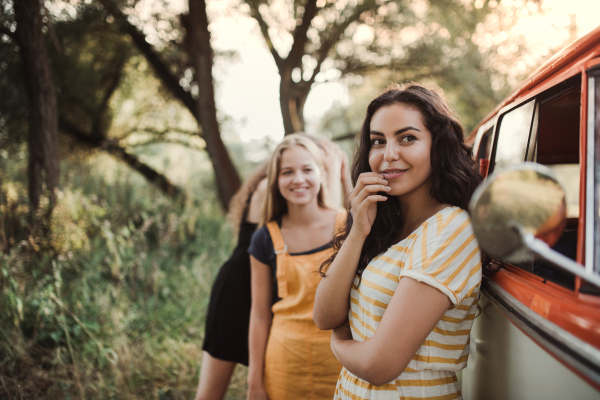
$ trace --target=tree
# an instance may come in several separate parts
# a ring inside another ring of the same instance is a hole
[[[29,188],[29,194],[32,216],[38,208],[44,180],[50,197],[50,211],[56,203],[56,196],[55,191],[59,184],[58,129],[58,117],[56,96],[48,54],[46,50],[42,29],[42,21],[40,0],[23,0],[15,3],[15,17],[17,24],[16,35],[19,45],[23,68],[24,79],[29,101],[29,164],[28,168]]]
[[[212,73],[214,62],[214,53],[212,48],[205,0],[189,0],[189,12],[171,20],[156,16],[155,20],[167,22],[167,36],[172,36],[176,38],[162,41],[156,37],[152,38],[145,34],[132,21],[142,24],[135,16],[134,9],[125,7],[120,8],[113,2],[103,1],[102,3],[110,15],[105,18],[115,18],[121,30],[129,35],[136,47],[145,57],[154,70],[157,76],[174,97],[180,100],[196,119],[201,130],[201,136],[206,144],[206,149],[214,169],[218,196],[224,209],[228,208],[229,202],[241,185],[240,178],[223,142],[221,136],[214,96],[214,83]],[[196,90],[197,96],[191,93],[192,86]],[[160,43],[159,50],[151,42]],[[179,82],[186,82],[185,89]]]
[[[125,67],[131,60],[134,50],[128,40],[119,32],[115,32],[99,20],[100,14],[94,9],[83,9],[76,19],[59,22],[54,27],[61,52],[55,52],[52,62],[56,67],[55,80],[60,90],[58,101],[60,105],[59,120],[59,129],[81,146],[104,151],[127,164],[168,196],[178,198],[183,192],[169,180],[166,176],[142,161],[132,152],[128,151],[126,141],[128,134],[124,134],[118,137],[111,133],[113,114],[110,104],[114,94],[121,86]],[[157,141],[166,142],[165,138],[157,134]],[[137,133],[137,129],[128,133]]]
[[[83,6],[76,17],[71,19],[58,17],[58,22],[51,24],[49,12],[46,16],[44,41],[53,74],[51,83],[56,89],[56,103],[58,110],[58,132],[66,135],[69,139],[70,147],[74,142],[78,147],[104,151],[129,165],[168,196],[181,197],[182,191],[163,174],[142,161],[135,153],[129,150],[132,145],[127,141],[129,134],[135,134],[145,128],[132,130],[117,137],[111,133],[113,112],[110,103],[114,93],[122,86],[123,70],[130,61],[133,50],[130,42],[119,32],[113,32],[100,20],[98,10]],[[11,31],[16,25],[12,12],[12,2],[3,2],[0,23],[0,32],[3,36],[0,46],[0,91],[8,94],[0,97],[0,147],[14,154],[28,130],[30,109],[25,88],[28,81],[22,74],[24,60],[20,55],[16,34]],[[153,140],[144,143],[172,141],[165,132],[153,133]],[[59,152],[64,151],[65,140],[58,142]],[[189,145],[186,141],[179,140],[178,144]]]
[[[381,7],[376,0],[369,0],[349,2],[314,0],[298,1],[282,3],[278,1],[258,0],[247,0],[246,2],[250,7],[250,14],[258,23],[261,32],[277,66],[281,80],[280,85],[280,105],[286,134],[304,130],[304,105],[311,89],[318,77],[324,82],[324,77],[319,75],[326,61],[337,54],[335,46],[358,25]],[[288,42],[291,36],[292,43],[286,56],[282,56],[284,49],[277,49],[276,44]],[[400,7],[405,8],[399,1]]]
[[[297,0],[290,2],[275,0],[246,0],[251,16],[255,18],[280,74],[280,105],[286,134],[304,130],[303,108],[313,84],[345,76],[367,75],[383,70],[392,71],[391,78],[398,81],[415,80],[432,80],[452,92],[450,97],[465,110],[475,106],[474,113],[480,117],[480,111],[497,101],[502,94],[493,90],[490,82],[495,70],[484,66],[488,52],[479,52],[479,46],[470,39],[478,28],[499,4],[495,1],[469,1],[449,0],[412,2],[401,0]],[[539,3],[534,0],[525,2]]]

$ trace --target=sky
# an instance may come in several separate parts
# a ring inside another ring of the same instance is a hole
[[[270,139],[277,142],[283,137],[284,132],[279,107],[279,77],[276,67],[254,20],[248,17],[242,19],[237,13],[234,17],[219,17],[210,25],[215,49],[234,50],[236,54],[233,60],[223,60],[215,66],[214,73],[217,84],[217,104],[219,109],[233,120],[231,127],[242,142]],[[582,36],[600,25],[600,0],[543,0],[543,16],[527,17],[521,18],[511,34],[522,34],[534,43],[540,43],[553,48],[568,38],[568,30],[564,28],[570,25],[571,21],[569,14],[574,14],[578,27],[577,37]],[[307,131],[315,131],[316,123],[335,101],[346,104],[350,101],[347,89],[344,84],[335,82],[314,85],[305,105],[305,117],[307,121]]]

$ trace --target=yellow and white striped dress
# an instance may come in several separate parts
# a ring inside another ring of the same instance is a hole
[[[469,350],[469,336],[476,311],[481,280],[481,264],[479,247],[467,212],[457,207],[448,207],[431,217],[409,236],[371,261],[363,273],[361,282],[356,276],[351,292],[349,318],[354,340],[363,341],[372,337],[378,326],[401,278],[408,277],[435,287],[450,298],[452,305],[425,340],[402,374],[388,384],[377,387],[357,377],[343,368],[337,383],[334,399],[392,399],[396,400],[431,399],[442,400],[463,399],[455,372],[466,367]]]

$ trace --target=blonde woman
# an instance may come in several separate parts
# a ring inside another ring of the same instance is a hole
[[[277,147],[269,163],[267,175],[267,191],[262,226],[253,236],[249,250],[251,262],[252,302],[249,335],[248,399],[254,400],[311,399],[330,399],[334,396],[335,385],[341,366],[331,351],[329,345],[332,333],[319,331],[312,319],[314,293],[321,278],[318,272],[320,264],[331,255],[331,242],[339,213],[328,204],[326,177],[321,153],[315,143],[302,135],[290,135]]]
[[[254,171],[230,203],[230,219],[238,229],[238,242],[230,258],[221,268],[213,284],[206,320],[201,371],[194,400],[220,400],[224,398],[234,369],[237,364],[248,365],[248,329],[250,317],[251,286],[250,279],[250,261],[248,253],[251,238],[262,218],[267,188],[267,161]],[[324,159],[327,179],[327,187],[333,204],[340,205],[342,198],[349,194],[349,174],[347,157],[336,144],[326,139],[302,134],[317,144]]]

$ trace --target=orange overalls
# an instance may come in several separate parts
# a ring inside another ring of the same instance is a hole
[[[269,400],[299,399],[328,400],[333,399],[336,383],[342,366],[333,354],[330,348],[331,331],[322,331],[317,328],[312,317],[316,289],[321,279],[318,269],[322,262],[332,254],[331,248],[313,254],[292,256],[288,252],[277,222],[273,221],[267,225],[277,256],[277,268],[276,275],[279,296],[281,300],[272,306],[273,318],[266,350],[265,363],[264,384]]]

